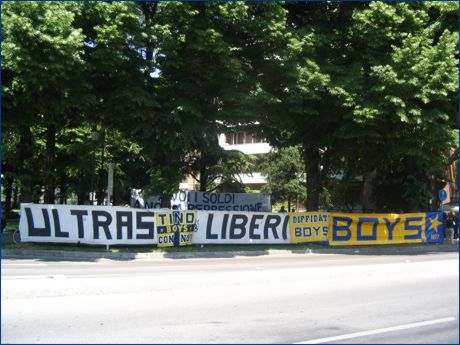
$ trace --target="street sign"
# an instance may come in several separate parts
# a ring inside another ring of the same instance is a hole
[[[447,199],[447,192],[443,189],[442,189],[438,191],[438,197],[440,201],[443,201]]]

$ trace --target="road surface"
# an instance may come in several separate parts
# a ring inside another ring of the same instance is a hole
[[[54,259],[2,259],[1,320],[1,343],[392,343],[459,343],[459,263],[458,252],[421,255],[387,255],[284,254],[215,259],[150,259],[126,261],[105,260],[65,261]]]

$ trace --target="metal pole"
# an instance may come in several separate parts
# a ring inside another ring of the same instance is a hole
[[[97,172],[95,171],[97,170],[96,163],[96,147],[97,141],[99,137],[99,133],[97,131],[96,127],[94,127],[91,133],[91,139],[93,142],[93,167],[91,183],[91,187],[92,191],[91,190],[92,195],[91,200],[92,205],[94,205],[94,201],[96,200],[96,194],[95,192],[96,186],[97,181],[95,182]]]
[[[95,184],[96,166],[96,143],[94,139],[93,142],[93,169],[92,174],[91,199],[91,205],[94,205],[95,193]]]
[[[113,179],[114,169],[113,163],[109,163],[108,166],[108,179],[107,198],[107,205],[111,205],[111,197],[113,194]]]

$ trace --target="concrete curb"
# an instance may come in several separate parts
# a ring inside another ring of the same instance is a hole
[[[459,252],[459,245],[458,244],[436,244],[392,246],[369,246],[340,248],[338,247],[317,247],[301,249],[283,250],[272,249],[268,250],[254,250],[222,251],[207,252],[203,251],[189,252],[138,253],[87,252],[83,251],[47,250],[11,249],[1,249],[1,258],[49,258],[67,260],[90,260],[105,259],[116,260],[161,259],[178,259],[201,258],[233,258],[238,256],[251,257],[270,255],[330,254],[359,255],[419,255],[446,252]]]

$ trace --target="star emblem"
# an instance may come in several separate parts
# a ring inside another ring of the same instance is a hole
[[[430,224],[427,230],[432,230],[437,231],[438,227],[443,223],[439,221],[439,217],[437,215],[433,215],[434,218],[428,218]]]

